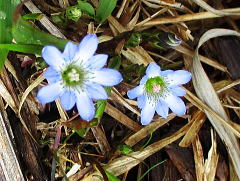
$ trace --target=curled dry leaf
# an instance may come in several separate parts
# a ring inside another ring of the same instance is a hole
[[[213,13],[214,14],[222,16],[238,16],[240,15],[239,11],[238,13],[227,12],[223,10],[219,10],[215,9],[207,4],[205,1],[201,0],[191,0],[201,7],[206,10]]]
[[[204,34],[200,39],[194,55],[192,67],[192,73],[193,77],[192,78],[194,87],[196,92],[200,99],[205,103],[220,116],[227,121],[229,119],[211,83],[200,62],[198,54],[198,50],[201,45],[210,39],[215,37],[222,36],[229,36],[227,35],[236,36],[240,36],[240,33],[231,30],[223,29],[211,29]],[[230,130],[220,123],[216,116],[213,116],[208,110],[204,110],[208,118],[212,124],[222,140],[225,144],[230,157],[234,167],[236,173],[240,180],[240,150],[237,138]]]

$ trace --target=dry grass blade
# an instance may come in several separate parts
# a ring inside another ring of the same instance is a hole
[[[152,144],[147,147],[141,151],[134,152],[128,155],[115,159],[106,165],[104,168],[111,173],[116,176],[120,175],[124,173],[143,161],[145,159],[151,155],[155,153],[160,150],[167,145],[168,145],[175,141],[184,135],[187,131],[191,125],[193,123],[189,123],[183,127],[176,132],[172,135],[159,141]],[[95,172],[83,179],[81,180],[84,181],[92,181],[94,175],[99,175],[99,173]]]
[[[235,13],[227,12],[223,10],[217,10],[208,5],[205,1],[201,0],[191,0],[201,7],[206,10],[220,16],[239,16],[240,14],[240,13]]]
[[[194,157],[195,163],[195,170],[197,181],[203,181],[204,165],[204,159],[202,146],[200,141],[198,135],[194,138],[196,139],[192,142]]]
[[[190,101],[190,102],[201,110],[205,112],[207,111],[208,112],[219,121],[221,121],[218,123],[220,123],[227,128],[233,132],[236,136],[240,138],[240,133],[235,127],[231,126],[234,125],[232,121],[230,120],[227,121],[220,116],[209,107],[205,104],[199,99],[190,92],[187,89],[187,95],[185,95],[185,98]]]
[[[199,12],[201,13],[196,13],[180,15],[175,17],[169,17],[157,18],[150,21],[140,26],[154,26],[164,24],[168,24],[172,23],[173,24],[181,22],[189,21],[200,20],[212,18],[217,18],[222,17],[211,12]],[[235,8],[231,9],[224,9],[225,12],[238,13],[240,12],[240,8]],[[137,25],[136,27],[138,27]]]
[[[154,61],[145,49],[140,46],[138,46],[133,48],[129,48],[126,50],[122,50],[121,52],[123,55],[124,56],[130,61],[134,64],[140,64],[138,65],[144,64],[146,66],[150,63]]]
[[[44,79],[43,74],[42,74],[33,82],[32,83],[27,89],[26,89],[21,98],[18,110],[18,114],[20,118],[21,116],[21,111],[23,104],[25,101],[30,92],[41,83]]]
[[[121,123],[127,127],[135,132],[139,131],[142,127],[143,126],[141,126],[136,122],[131,119],[116,108],[111,105],[112,104],[107,103],[106,107],[105,112]]]
[[[57,26],[55,26],[51,23],[52,22],[48,20],[46,16],[45,16],[41,18],[40,21],[45,28],[52,34],[58,37],[66,39],[66,37],[59,31],[60,30],[55,27]],[[43,13],[31,2],[33,1],[29,1],[25,3],[25,6],[33,13]]]
[[[139,116],[140,116],[140,112],[135,108],[131,106],[127,100],[117,91],[118,90],[113,87],[112,89],[114,90],[111,92],[110,98],[114,100],[118,101],[118,103],[122,104],[122,105],[131,111]]]
[[[193,121],[193,123],[191,127],[190,127],[188,131],[183,138],[179,144],[179,146],[186,147],[188,147],[193,141],[197,135],[199,131],[206,119],[206,117],[204,113],[202,111],[198,110],[197,112],[193,114],[193,117],[191,121]]]
[[[4,99],[6,102],[16,114],[18,111],[17,112],[17,107],[11,95],[8,90],[5,86],[1,79],[0,80],[0,94]]]
[[[128,31],[123,25],[119,23],[117,19],[110,15],[108,18],[109,23],[120,33],[122,33]]]
[[[227,67],[222,65],[219,63],[213,60],[201,55],[199,55],[200,60],[205,63],[224,72],[227,72]],[[173,49],[175,49],[177,51],[189,56],[193,57],[194,52],[185,47],[180,45],[180,46],[173,47]]]
[[[4,64],[6,68],[13,76],[17,81],[19,81],[17,75],[17,74],[14,68],[9,60],[7,59]]]
[[[22,124],[26,130],[36,143],[38,142],[34,139],[34,138],[32,134],[29,130],[24,120],[21,115],[21,111],[23,104],[25,101],[30,92],[41,83],[44,79],[43,74],[42,74],[27,88],[23,94],[19,105],[18,110],[17,112],[20,120]]]
[[[152,122],[148,125],[144,127],[140,130],[125,140],[124,143],[130,146],[133,146],[138,143],[138,142],[152,133],[156,130],[164,125],[174,118],[175,118],[176,115],[174,114],[170,114],[167,119],[161,118],[160,118],[157,120]]]
[[[9,130],[7,130],[6,125],[6,121],[2,116],[3,110],[5,109],[1,108],[4,106],[2,100],[0,100],[0,106],[2,111],[0,111],[0,153],[1,157],[0,162],[0,170],[4,170],[3,171],[5,178],[2,178],[1,175],[2,175],[0,171],[0,180],[12,181],[14,180],[23,181],[25,180],[22,173],[19,163],[14,150],[14,147],[11,140],[9,136]]]
[[[97,141],[101,151],[103,155],[108,156],[109,156],[109,151],[110,153],[111,149],[109,142],[108,143],[107,138],[104,132],[99,125],[97,126],[96,126],[92,128],[91,129],[95,138]]]
[[[204,102],[215,112],[226,121],[229,120],[213,87],[199,60],[198,54],[198,50],[201,45],[208,40],[215,37],[231,35],[240,36],[240,34],[235,31],[223,29],[214,29],[207,31],[200,39],[193,59],[192,72],[193,77],[192,78],[194,87],[197,94],[202,100]],[[227,128],[222,124],[220,124],[217,117],[213,115],[207,110],[205,110],[206,115],[225,144],[229,154],[234,166],[235,171],[239,178],[240,180],[240,150],[239,145],[237,139],[231,130]]]
[[[213,130],[211,130],[211,134],[212,146],[210,149],[208,153],[208,157],[206,161],[205,162],[204,178],[202,179],[205,181],[213,181],[215,180],[215,176],[218,162],[219,155],[217,154],[217,150],[216,135],[214,135]]]

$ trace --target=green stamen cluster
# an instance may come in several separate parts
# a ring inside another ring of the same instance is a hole
[[[70,87],[79,85],[82,83],[83,83],[84,79],[84,72],[77,66],[73,65],[69,65],[62,73],[62,78],[63,80],[67,86],[72,86]]]
[[[163,96],[163,92],[166,91],[167,88],[166,83],[162,77],[158,76],[156,77],[151,78],[146,81],[145,86],[146,95],[150,98],[154,100],[156,100],[160,97]]]

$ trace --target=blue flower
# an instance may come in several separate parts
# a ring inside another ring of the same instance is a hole
[[[37,95],[39,101],[44,104],[49,103],[60,97],[60,102],[65,110],[70,110],[76,104],[79,113],[82,118],[83,119],[88,121],[94,118],[95,112],[95,108],[92,100],[104,100],[108,98],[103,86],[114,86],[122,81],[122,75],[116,70],[107,68],[103,68],[107,61],[108,56],[104,54],[95,54],[98,44],[98,37],[94,34],[88,34],[82,40],[79,45],[69,42],[67,43],[63,52],[60,52],[55,46],[45,46],[42,51],[42,56],[43,58],[49,66],[44,75],[49,84],[40,89]]]
[[[164,118],[167,118],[169,112],[169,108],[175,113],[180,116],[185,114],[186,110],[186,107],[183,101],[178,96],[184,96],[187,92],[179,86],[190,81],[191,77],[191,73],[187,71],[181,70],[175,71],[171,70],[161,71],[160,67],[155,63],[151,62],[146,70],[146,75],[140,80],[140,85],[128,91],[127,95],[131,99],[137,98],[138,107],[141,109],[141,121],[142,125],[146,125],[150,123],[153,118],[155,111]]]

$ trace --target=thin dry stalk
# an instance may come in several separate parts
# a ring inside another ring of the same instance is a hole
[[[125,57],[134,64],[140,64],[138,65],[144,64],[146,66],[150,63],[154,61],[145,49],[140,46],[138,46],[133,48],[129,48],[126,50],[122,50],[121,52],[123,55]]]
[[[206,117],[204,113],[202,111],[198,110],[197,112],[193,114],[192,119],[193,123],[192,125],[179,144],[179,146],[186,147],[188,147],[193,141],[194,140],[206,119]]]
[[[205,166],[203,177],[203,181],[214,181],[215,179],[216,172],[217,168],[218,160],[219,156],[217,152],[217,147],[216,136],[213,132],[213,130],[211,130],[211,134],[212,146],[209,151],[208,153],[208,157],[206,161],[205,162],[204,168]]]
[[[98,147],[99,146],[101,151],[103,155],[108,156],[108,155],[111,150],[111,148],[108,142],[105,134],[102,129],[101,129],[99,125],[90,129],[92,130],[94,136],[98,143]]]
[[[141,162],[148,157],[160,150],[167,145],[168,145],[175,141],[184,135],[187,131],[191,125],[193,123],[189,123],[183,127],[176,132],[172,135],[159,141],[152,144],[147,147],[141,151],[134,152],[129,154],[130,155],[123,156],[119,158],[115,159],[106,165],[104,168],[111,173],[116,176],[120,175],[124,173],[132,168]],[[94,175],[98,175],[101,173],[95,172],[83,179],[81,180],[84,181],[92,181]]]
[[[215,68],[224,72],[227,72],[227,67],[222,65],[216,61],[201,55],[199,55],[200,60],[205,63]],[[180,45],[181,46],[173,47],[173,49],[175,49],[177,51],[187,55],[191,57],[193,57],[194,53],[195,52],[185,47]]]
[[[52,34],[60,38],[62,38],[66,39],[66,37],[62,34],[58,28],[51,23],[52,22],[48,20],[46,16],[44,16],[39,20],[44,27]],[[27,1],[25,4],[26,7],[33,13],[43,13],[31,2],[33,1]]]
[[[169,17],[157,18],[147,22],[148,23],[143,24],[140,26],[135,26],[135,29],[140,28],[141,28],[141,26],[147,26],[145,27],[155,26],[163,24],[172,24],[189,21],[200,20],[213,18],[217,18],[222,17],[222,16],[214,14],[215,13],[209,12],[199,12],[201,13],[196,13],[180,15],[175,17]],[[232,13],[238,13],[240,12],[240,8],[233,8],[231,9],[224,9],[225,12]]]
[[[194,156],[195,164],[195,171],[197,179],[197,181],[203,181],[204,165],[204,159],[202,146],[200,141],[198,135],[196,135],[195,139],[192,143]]]
[[[105,112],[118,121],[127,127],[131,130],[135,132],[139,131],[142,127],[143,126],[141,126],[136,122],[131,119],[120,111],[111,105],[112,104],[107,103],[106,107]]]
[[[7,128],[6,129],[6,124],[9,124],[7,120],[6,121],[7,117],[3,116],[2,116],[4,108],[2,107],[4,107],[2,99],[0,101],[0,106],[2,111],[0,111],[0,153],[1,157],[0,162],[0,169],[4,170],[3,171],[4,176],[0,174],[0,179],[6,181],[12,181],[16,180],[19,181],[23,181],[25,180],[18,161],[16,154],[14,150],[14,146],[13,146],[11,138],[9,136],[9,131],[11,131],[9,127]]]

